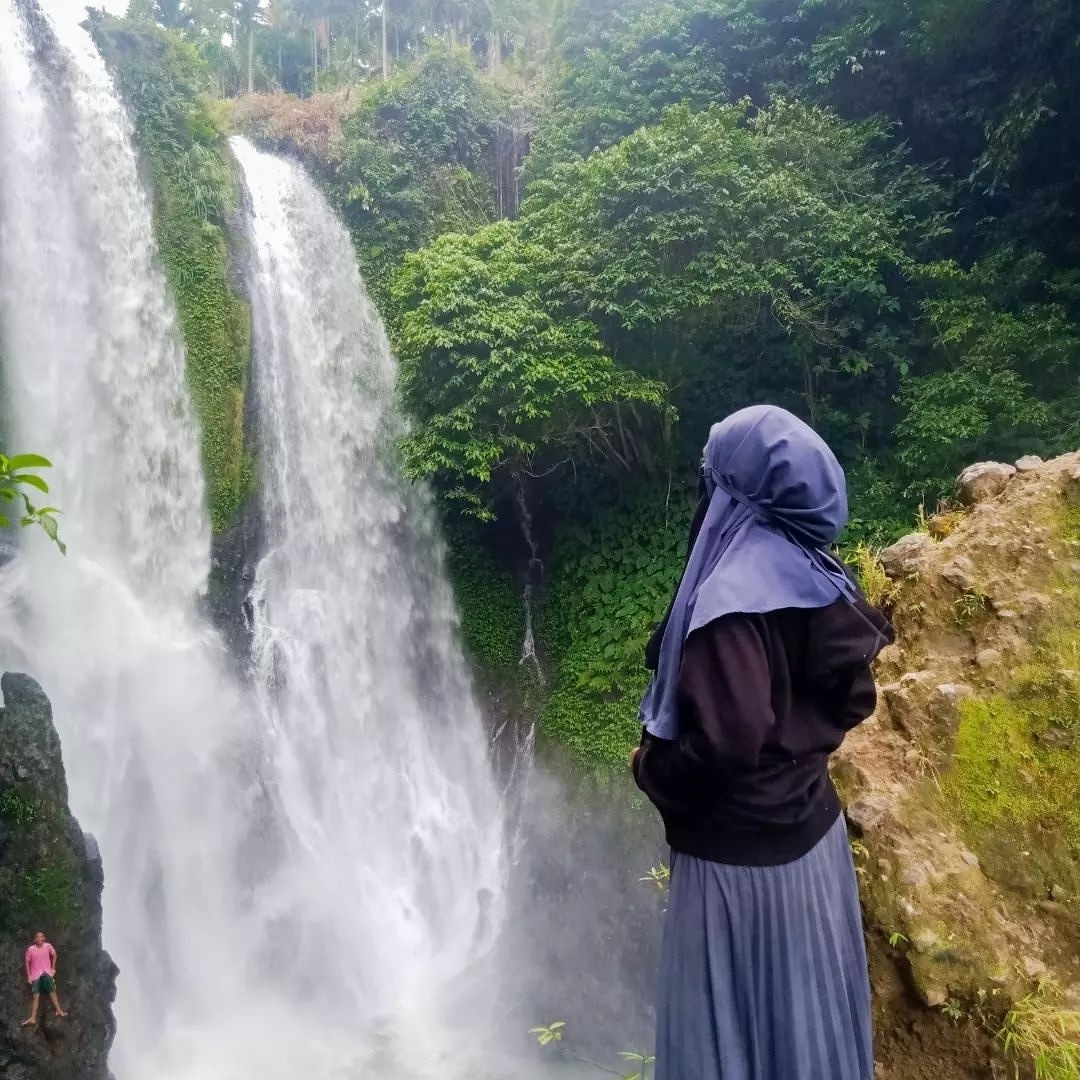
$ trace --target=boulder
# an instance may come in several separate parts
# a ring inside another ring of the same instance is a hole
[[[934,548],[933,538],[924,533],[914,533],[902,538],[898,542],[882,551],[879,557],[882,567],[890,579],[899,580],[916,575],[924,559]]]
[[[27,675],[5,674],[0,681],[4,702],[0,715],[0,970],[0,1077],[16,1080],[111,1080],[106,1060],[116,1027],[112,1011],[117,969],[101,944],[102,863],[95,840],[83,833],[67,805],[67,788],[59,738],[52,722],[50,703],[39,685]],[[29,1008],[29,993],[20,972],[31,934],[41,928],[59,953],[57,988],[68,1019],[57,1019],[48,1003],[43,1001],[37,1028],[21,1028]]]
[[[1045,464],[1044,460],[1040,457],[1036,455],[1025,455],[1018,460],[1015,464],[1016,471],[1020,473],[1036,472],[1039,468]]]
[[[1004,491],[1010,479],[1015,475],[1017,470],[1014,466],[998,462],[981,462],[970,466],[962,472],[957,482],[957,496],[962,503],[969,506],[994,498]]]

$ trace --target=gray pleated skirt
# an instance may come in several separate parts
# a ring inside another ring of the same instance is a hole
[[[729,866],[673,853],[669,903],[664,931],[657,1019],[656,1080],[873,1080],[870,992],[857,883],[843,816],[820,842],[798,861],[775,867]]]

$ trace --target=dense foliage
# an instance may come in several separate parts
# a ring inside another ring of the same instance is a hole
[[[852,541],[882,542],[950,491],[954,473],[973,458],[1056,452],[1075,444],[1080,368],[1080,8],[1061,0],[655,0],[398,0],[337,6],[337,0],[196,5],[193,0],[156,0],[155,20],[180,27],[227,95],[252,87],[312,93],[316,75],[339,91],[297,105],[280,96],[237,108],[240,121],[263,110],[255,131],[306,157],[351,227],[362,269],[383,310],[401,360],[401,393],[415,422],[404,449],[410,474],[432,478],[451,517],[498,518],[501,539],[518,516],[517,493],[527,490],[547,542],[549,586],[541,625],[553,682],[546,722],[585,756],[614,756],[632,736],[641,642],[677,572],[686,497],[709,422],[748,401],[773,400],[807,417],[826,434],[847,466],[853,497]],[[481,610],[509,591],[475,589],[461,586],[467,626],[510,626],[503,612]],[[476,521],[454,532],[459,568],[484,565]],[[480,651],[508,667],[519,650],[495,648],[489,635]],[[153,159],[158,126],[139,121]]]

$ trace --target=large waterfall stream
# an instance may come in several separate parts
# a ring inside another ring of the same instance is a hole
[[[198,612],[210,560],[196,426],[185,388],[183,352],[165,282],[156,262],[148,200],[139,182],[129,123],[102,62],[74,16],[44,16],[31,0],[0,0],[0,329],[11,445],[50,454],[68,558],[31,533],[0,574],[0,665],[35,673],[53,700],[77,816],[99,838],[106,870],[104,939],[121,969],[113,1066],[119,1080],[265,1080],[478,1076],[474,1053],[500,1077],[487,1002],[497,990],[492,949],[504,917],[507,870],[502,808],[480,719],[454,642],[452,602],[441,572],[427,499],[401,482],[394,468],[393,365],[380,323],[364,293],[345,231],[298,169],[236,143],[246,180],[264,546],[251,598],[254,670],[247,681],[235,675],[219,636]]]
[[[460,1053],[450,1003],[475,1010],[475,990],[501,923],[505,877],[502,814],[482,726],[455,643],[453,603],[436,558],[430,508],[421,491],[406,488],[396,469],[396,443],[403,432],[394,405],[395,369],[380,319],[364,292],[347,232],[300,168],[233,140],[249,194],[250,286],[255,329],[254,370],[266,552],[258,566],[252,599],[265,758],[275,822],[282,832],[282,855],[257,894],[286,929],[300,978],[308,955],[325,953],[318,969],[307,973],[310,994],[324,999],[327,1012],[359,1026],[374,1023],[400,1056],[403,1075],[420,1077]]]

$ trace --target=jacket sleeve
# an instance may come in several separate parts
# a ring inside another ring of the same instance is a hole
[[[757,766],[763,744],[775,723],[771,691],[771,668],[762,615],[730,615],[692,632],[684,648],[678,683],[678,703],[681,731],[677,741],[662,740],[646,735],[634,766],[635,781],[663,812],[692,813],[710,804],[727,777]]]

